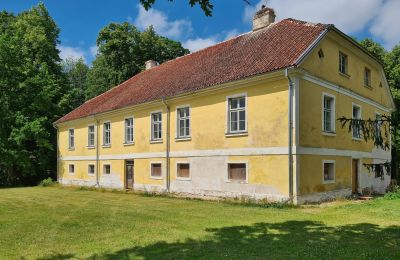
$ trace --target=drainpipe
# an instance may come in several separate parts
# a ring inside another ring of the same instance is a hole
[[[94,186],[100,187],[99,180],[99,146],[99,121],[95,116],[94,118],[96,122],[95,128],[96,146],[96,168],[95,166],[96,172],[96,185]]]
[[[56,130],[56,141],[57,157],[57,164],[56,168],[57,174],[56,172],[57,176],[57,182],[59,183],[60,174],[59,173],[59,130],[57,126],[58,125],[53,124],[53,126]]]
[[[291,201],[293,201],[293,82],[289,75],[289,70],[287,67],[285,70],[285,76],[288,80],[288,102],[289,100],[288,109],[288,158],[289,184],[289,196]]]
[[[166,139],[166,188],[167,192],[170,192],[170,108],[166,102],[166,98],[162,98],[162,101],[165,106],[167,113],[167,120]]]

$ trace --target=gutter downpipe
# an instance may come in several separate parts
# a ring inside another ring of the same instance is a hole
[[[290,76],[289,75],[289,69],[291,68],[286,68],[284,73],[289,82],[288,85],[288,117],[288,156],[289,186],[289,197],[291,202],[293,203],[293,82]]]
[[[166,102],[166,98],[164,96],[162,99],[162,102],[165,106],[167,113],[167,120],[166,139],[166,188],[167,192],[170,192],[170,108]]]
[[[60,180],[59,179],[60,174],[59,173],[59,162],[60,164],[59,159],[59,130],[57,126],[58,125],[53,124],[53,126],[56,130],[56,142],[57,156],[57,160],[56,158],[57,164],[56,168],[57,174],[56,172],[57,176],[57,182],[59,183]]]
[[[96,138],[96,172],[96,185],[94,186],[100,187],[99,180],[99,146],[99,120],[95,117],[94,117],[96,124],[95,136]]]

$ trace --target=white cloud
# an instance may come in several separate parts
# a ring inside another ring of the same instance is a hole
[[[90,54],[94,57],[96,57],[96,56],[98,52],[98,46],[96,45],[92,46],[89,48],[89,50]]]
[[[375,36],[383,40],[384,44],[387,49],[391,49],[395,45],[400,43],[400,17],[399,13],[400,9],[400,0],[387,0],[383,5],[378,16],[374,20],[370,29],[370,32]]]
[[[383,41],[385,47],[389,48],[400,41],[400,16],[398,13],[400,9],[400,1],[398,0],[311,0],[305,0],[301,1],[295,0],[270,0],[267,5],[275,9],[278,21],[287,18],[293,18],[313,22],[329,23],[334,25],[341,30],[349,34],[360,32],[366,29],[370,31],[373,36]],[[266,3],[262,0],[254,6],[246,6],[243,15],[243,19],[246,23],[250,23],[255,12],[260,9],[261,5]]]
[[[86,62],[85,55],[85,51],[78,47],[74,47],[66,46],[59,45],[58,48],[60,51],[60,58],[64,60],[68,58],[78,59],[81,58]]]
[[[190,20],[184,19],[170,21],[168,17],[164,13],[153,8],[147,11],[140,5],[138,5],[139,12],[137,17],[134,22],[137,27],[143,30],[148,28],[152,24],[156,32],[164,36],[168,37],[179,38],[183,35],[192,32],[192,24]]]
[[[237,36],[238,34],[239,36],[239,31],[237,29],[233,29],[227,32],[226,33],[224,40],[228,40],[233,38]]]
[[[190,39],[182,43],[184,47],[188,49],[192,52],[194,52],[212,45],[214,45],[217,43],[217,39],[213,37],[209,37],[211,38],[200,38]]]

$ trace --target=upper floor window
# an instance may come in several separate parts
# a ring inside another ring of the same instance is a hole
[[[348,56],[345,54],[341,52],[339,52],[339,72],[347,75],[348,73]]]
[[[356,139],[360,139],[361,137],[361,127],[358,121],[354,121],[353,120],[354,124],[352,127],[352,137]],[[352,118],[355,119],[361,119],[361,107],[357,105],[353,104],[352,111]]]
[[[246,96],[240,96],[238,97],[234,97],[228,98],[228,133],[231,133],[244,132],[247,130],[246,113]]]
[[[190,111],[189,107],[183,107],[177,109],[177,138],[181,138],[190,137]]]
[[[328,94],[324,94],[323,97],[323,131],[327,133],[334,133],[335,131],[335,100],[334,96]]]
[[[111,123],[109,122],[105,122],[103,125],[103,145],[107,146],[111,144]]]
[[[365,68],[364,71],[364,85],[367,87],[371,87],[371,70],[367,68]]]
[[[88,128],[88,147],[93,147],[95,144],[95,126],[93,125],[89,125]]]
[[[153,112],[155,113],[151,113],[151,140],[161,140],[162,138],[162,113],[160,112]]]
[[[125,143],[133,143],[134,141],[134,121],[133,117],[130,117],[125,119]]]
[[[68,132],[68,145],[69,149],[73,149],[75,147],[74,134],[74,129],[69,129]]]

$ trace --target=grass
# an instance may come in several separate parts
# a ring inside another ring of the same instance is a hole
[[[55,187],[34,187],[28,188],[0,189],[0,259],[7,259],[153,259],[157,258],[168,259],[196,258],[209,259],[229,258],[238,259],[258,258],[277,259],[298,258],[309,259],[344,259],[351,258],[400,259],[400,200],[379,199],[365,202],[345,201],[319,205],[298,207],[268,208],[232,205],[227,203],[180,199],[165,197],[156,197]]]

